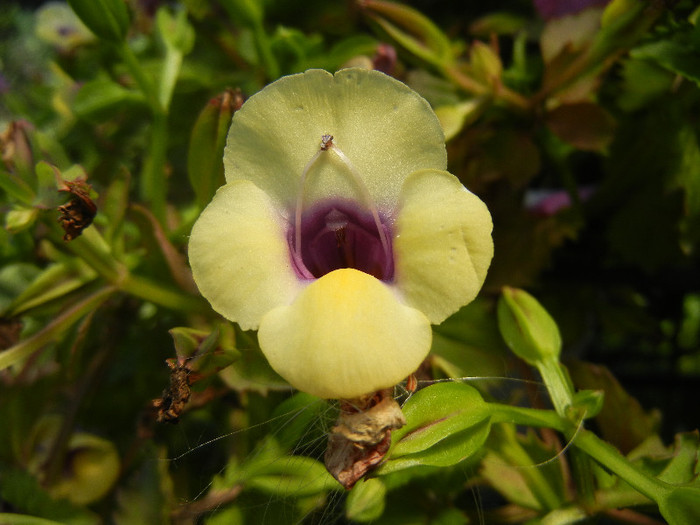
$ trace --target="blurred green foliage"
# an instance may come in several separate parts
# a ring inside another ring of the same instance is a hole
[[[563,14],[568,2],[503,0],[496,3],[347,1],[237,0],[72,0],[46,3],[31,11],[12,1],[0,5],[0,213],[0,508],[0,524],[355,523],[568,523],[589,517],[634,522],[661,513],[671,523],[698,522],[698,446],[697,427],[697,394],[700,383],[700,38],[699,11],[691,1],[618,0]],[[222,180],[222,152],[229,120],[243,100],[280,76],[315,67],[334,71],[344,66],[375,67],[407,83],[432,103],[448,138],[449,169],[487,202],[494,218],[495,257],[482,297],[435,329],[433,353],[418,375],[420,387],[436,379],[478,377],[479,392],[459,383],[434,385],[413,395],[404,406],[409,425],[398,431],[385,464],[345,496],[320,461],[338,407],[299,392],[293,395],[260,354],[255,336],[221,320],[198,295],[186,262],[187,237],[194,221]],[[540,299],[561,332],[563,362],[530,360],[540,377],[511,354],[499,332],[495,301],[503,286],[528,288]],[[57,219],[85,222],[90,202],[98,209],[80,236],[67,243]],[[603,445],[581,424],[596,413],[589,427],[628,458]],[[547,407],[542,382],[558,411],[526,412]],[[156,419],[180,419],[178,427],[157,423]],[[572,441],[575,450],[566,458],[560,451]]]

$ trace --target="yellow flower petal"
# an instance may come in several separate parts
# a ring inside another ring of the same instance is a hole
[[[281,78],[250,98],[234,116],[225,153],[226,181],[249,179],[274,199],[288,207],[295,203],[301,174],[309,161],[319,149],[322,134],[333,135],[335,143],[356,167],[376,204],[381,206],[395,203],[406,175],[423,168],[446,169],[446,155],[443,135],[439,122],[426,101],[402,83],[380,72],[360,69],[345,69],[333,75],[323,70],[314,70]],[[360,194],[348,173],[348,169],[332,152],[325,152],[308,174],[304,194],[310,200],[331,196],[338,196],[357,199]]]
[[[308,286],[291,305],[275,308],[263,318],[258,335],[260,345],[271,366],[295,388],[323,398],[352,398],[394,385],[415,371],[429,352],[432,334],[428,319],[420,312],[399,302],[388,286],[371,276],[354,269],[340,269],[327,274]]]
[[[436,325],[475,298],[484,281],[493,255],[492,222],[490,214],[484,203],[462,185],[458,179],[449,173],[435,170],[424,170],[412,174],[406,181],[402,191],[393,244],[395,257],[395,284],[409,305],[420,310]]]
[[[276,306],[290,303],[304,285],[297,277],[291,265],[284,221],[268,196],[250,181],[236,181],[220,188],[212,201],[203,212],[193,227],[189,244],[189,257],[195,281],[202,295],[207,298],[215,310],[230,320],[237,322],[244,329],[255,329],[263,315]]]

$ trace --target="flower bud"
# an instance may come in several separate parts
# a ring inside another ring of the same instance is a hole
[[[229,89],[220,95],[210,100],[200,114],[193,128],[189,146],[188,159],[188,173],[190,182],[195,192],[198,204],[203,208],[212,198],[217,188],[224,184],[223,152],[229,127],[234,112],[242,106],[243,98],[240,92]]]
[[[117,43],[121,42],[125,39],[130,23],[128,10],[124,0],[67,0],[71,7],[88,29],[101,39]]]
[[[499,327],[503,338],[507,344],[516,355],[532,365],[547,359],[558,359],[561,348],[561,337],[556,323],[536,299],[526,292],[517,288],[504,287],[498,303],[497,311]]]
[[[66,498],[78,505],[84,505],[97,501],[107,494],[119,476],[120,468],[120,462],[118,454],[113,444],[109,441],[90,434],[78,433],[71,437],[68,446],[67,463],[64,467],[64,476],[54,485],[50,487],[50,494],[56,498]]]

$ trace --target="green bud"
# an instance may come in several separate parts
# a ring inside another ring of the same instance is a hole
[[[185,55],[191,51],[194,45],[195,39],[195,33],[194,29],[187,19],[187,10],[181,9],[174,13],[166,8],[160,8],[156,14],[156,25],[165,45],[172,48]]]
[[[359,3],[371,18],[390,36],[410,52],[425,61],[439,67],[444,67],[452,64],[455,60],[450,40],[432,21],[417,10],[401,4],[376,0],[364,0]]]
[[[210,202],[217,188],[224,184],[223,152],[229,127],[234,112],[241,107],[243,100],[241,93],[230,89],[210,100],[200,114],[193,128],[190,140],[188,156],[188,173],[190,182],[194,190],[199,207],[203,208]]]
[[[50,487],[50,494],[56,498],[66,498],[78,505],[84,505],[97,501],[107,494],[118,478],[120,471],[120,460],[115,447],[111,442],[93,435],[84,433],[77,433],[71,437],[68,446],[67,463],[64,467],[63,476],[58,482]]]
[[[502,63],[500,58],[496,52],[488,45],[480,41],[475,41],[470,48],[469,54],[470,58],[470,64],[472,75],[476,80],[488,85],[499,85],[502,74]]]
[[[67,0],[70,6],[84,24],[99,38],[116,43],[122,42],[125,38],[130,24],[128,9],[124,0]]]
[[[536,299],[526,292],[517,288],[504,287],[498,303],[497,311],[499,327],[503,338],[507,344],[516,355],[532,365],[548,359],[558,359],[561,348],[561,337],[556,323]]]
[[[7,212],[5,220],[5,228],[12,233],[16,233],[30,227],[35,222],[38,212],[37,208],[18,206]]]

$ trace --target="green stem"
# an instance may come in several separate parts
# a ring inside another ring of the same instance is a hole
[[[504,102],[508,106],[512,107],[524,112],[529,111],[531,105],[528,99],[520,94],[503,85],[499,85],[495,89],[485,85],[462,73],[455,66],[449,66],[442,69],[442,74],[455,83],[461,88],[472,95],[479,96],[492,96],[495,100]]]
[[[198,311],[203,312],[208,309],[206,302],[198,296],[185,294],[152,281],[147,278],[131,274],[126,266],[114,258],[104,240],[95,227],[93,226],[83,231],[83,234],[66,245],[74,254],[82,259],[90,266],[104,279],[118,289],[137,297],[174,310],[185,311]]]
[[[167,115],[159,113],[154,116],[151,132],[151,138],[148,151],[140,175],[140,195],[142,200],[148,204],[153,214],[161,224],[165,224],[166,214],[166,193],[165,168],[168,130],[167,125]]]
[[[535,363],[546,386],[558,416],[568,420],[567,409],[573,402],[574,389],[565,369],[556,357],[548,357]],[[586,506],[593,505],[595,492],[594,480],[590,460],[578,450],[572,450],[570,456],[573,474],[578,490],[580,500]],[[574,439],[581,423],[573,420],[577,427],[568,429],[564,434],[568,440]]]
[[[599,438],[590,431],[582,430],[577,436],[573,445],[587,454],[605,468],[611,471],[645,496],[658,503],[672,492],[672,486],[649,475],[626,458],[613,446]]]
[[[562,432],[568,436],[575,436],[572,445],[625,481],[643,495],[658,503],[672,491],[673,487],[664,482],[649,475],[626,458],[613,446],[602,440],[590,431],[583,429],[577,430],[573,423],[549,410],[530,409],[492,403],[488,403],[492,411],[492,422],[505,422],[520,425],[551,428]]]
[[[118,48],[125,63],[134,80],[146,98],[153,113],[156,114],[163,113],[164,110],[160,103],[158,94],[152,82],[146,74],[132,50],[125,40]]]
[[[566,410],[573,400],[573,388],[562,366],[554,356],[537,361],[535,364],[545,384],[557,414],[561,417],[566,418]]]
[[[159,87],[159,101],[166,114],[169,110],[172,96],[183,59],[183,54],[174,48],[167,46]]]
[[[511,426],[506,426],[501,429],[505,434],[505,438],[499,448],[499,453],[512,464],[520,466],[520,473],[526,481],[528,487],[543,509],[550,511],[559,508],[562,502],[555,489],[549,481],[542,470],[533,465],[533,459],[520,444],[515,435],[515,429]]]
[[[256,49],[259,55],[264,68],[269,79],[277,79],[280,75],[280,68],[272,52],[267,35],[265,32],[262,20],[256,20],[252,28]]]
[[[66,330],[81,318],[100,306],[116,289],[112,286],[105,286],[65,310],[41,330],[28,338],[21,341],[12,347],[0,353],[0,371],[21,361],[46,345],[59,339]]]
[[[494,403],[488,403],[492,410],[492,422],[497,423],[502,422],[525,426],[550,428],[564,433],[566,426],[563,419],[554,412],[550,410],[535,409]]]
[[[204,312],[208,310],[208,305],[204,300],[197,296],[183,294],[154,282],[146,278],[134,275],[129,275],[121,284],[120,289],[129,294],[165,307],[175,310],[190,312]]]

